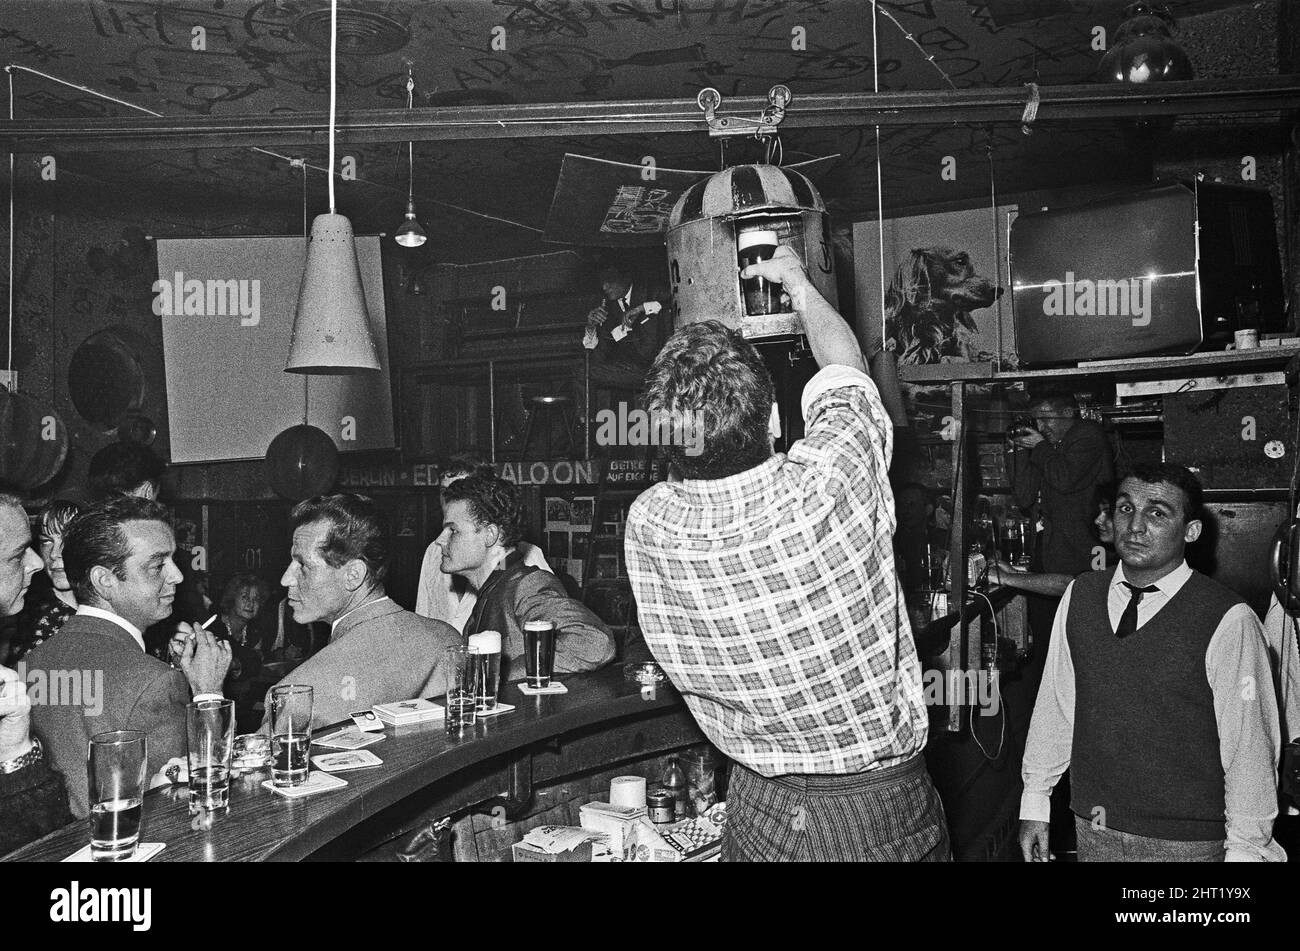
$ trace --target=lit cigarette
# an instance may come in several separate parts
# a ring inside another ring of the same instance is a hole
[[[219,614],[214,614],[199,628],[206,631],[213,622],[217,620]]]

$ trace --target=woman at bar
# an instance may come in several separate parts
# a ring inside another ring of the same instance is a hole
[[[218,604],[219,616],[209,629],[213,636],[231,643],[232,659],[224,686],[225,694],[241,706],[250,699],[249,692],[262,668],[261,650],[265,633],[258,627],[256,620],[269,594],[269,584],[252,572],[242,572],[233,576],[226,584]],[[251,699],[260,699],[260,694]]]
[[[16,663],[34,648],[58,632],[67,618],[76,613],[77,603],[63,565],[63,533],[72,519],[82,511],[76,502],[55,499],[43,508],[38,517],[38,550],[44,566],[43,578],[33,586],[37,589],[19,621],[19,636],[13,647],[11,661]]]

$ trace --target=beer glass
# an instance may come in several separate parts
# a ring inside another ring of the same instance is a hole
[[[229,779],[234,741],[235,718],[234,701],[227,699],[213,699],[188,703],[186,710],[190,804],[191,814],[203,810],[210,812],[228,809]]]
[[[309,770],[309,754],[313,699],[313,688],[305,685],[284,685],[273,688],[271,703],[272,752],[273,756],[272,781],[275,786],[283,787],[295,786],[307,781]]]
[[[773,258],[778,242],[776,230],[759,229],[741,230],[737,236],[738,264],[742,270],[749,265]],[[757,315],[780,313],[781,287],[761,277],[741,278],[746,314]]]
[[[443,660],[448,666],[450,675],[447,689],[445,724],[448,735],[456,736],[464,733],[466,729],[473,726],[476,720],[476,709],[479,698],[478,673],[478,652],[472,648],[462,646],[448,647]]]
[[[467,640],[468,647],[477,651],[476,660],[478,665],[477,678],[477,713],[484,713],[494,710],[497,705],[501,668],[501,634],[496,631],[483,631],[470,636]]]
[[[135,853],[141,829],[143,795],[146,787],[147,753],[147,735],[138,731],[112,731],[93,735],[89,742],[88,765],[91,858],[95,861],[119,861],[131,858]]]
[[[524,626],[526,678],[529,686],[538,689],[550,686],[553,670],[555,639],[556,631],[554,621],[528,621]]]

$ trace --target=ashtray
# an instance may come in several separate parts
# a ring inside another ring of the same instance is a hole
[[[269,737],[264,734],[256,733],[240,735],[235,738],[232,756],[232,768],[242,770],[256,770],[270,765],[272,757]]]
[[[644,662],[640,663],[630,663],[623,666],[625,681],[638,683],[644,685],[657,685],[667,682],[667,677],[663,670],[654,662]]]

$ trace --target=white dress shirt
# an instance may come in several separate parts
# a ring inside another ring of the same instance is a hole
[[[1267,649],[1260,622],[1247,604],[1233,605],[1219,623],[1206,649],[1205,673],[1212,692],[1219,737],[1221,762],[1225,777],[1226,861],[1286,861],[1285,851],[1272,839],[1272,825],[1277,813],[1277,767],[1280,744],[1278,718]],[[1051,791],[1071,762],[1075,705],[1075,676],[1066,631],[1073,585],[1071,581],[1058,608],[1022,764],[1023,789],[1020,819],[1049,822]],[[1138,602],[1138,631],[1168,603],[1192,575],[1192,569],[1184,562],[1154,584],[1157,589]],[[1122,563],[1113,576],[1107,603],[1110,626],[1114,631],[1131,597]]]

